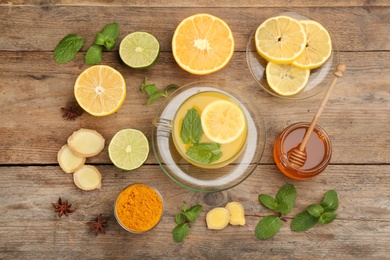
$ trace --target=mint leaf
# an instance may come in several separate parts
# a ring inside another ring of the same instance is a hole
[[[96,36],[95,40],[95,44],[99,45],[104,46],[109,50],[110,50],[115,46],[117,38],[118,39],[120,27],[119,29],[119,24],[115,23],[113,23],[106,25]]]
[[[146,92],[149,96],[149,98],[147,102],[147,106],[151,104],[160,98],[169,96],[168,95],[168,90],[171,88],[176,88],[181,86],[175,84],[171,84],[165,87],[164,91],[159,91],[156,85],[157,84],[146,84],[147,77],[146,79],[145,77],[141,87],[142,94]]]
[[[176,213],[175,220],[177,224],[181,224],[185,222],[185,216],[183,212],[181,212],[177,214]]]
[[[273,236],[279,231],[282,225],[282,221],[278,216],[270,215],[272,216],[267,216],[261,219],[258,223],[255,229],[255,235],[258,239],[265,240],[272,237]]]
[[[108,38],[107,38],[104,45],[108,51],[109,50],[110,50],[115,46],[116,42],[114,39]]]
[[[293,219],[291,223],[291,228],[293,231],[300,232],[305,231],[315,226],[315,224],[317,224],[319,220],[319,217],[315,217],[311,215],[308,211],[304,211],[296,215]]]
[[[70,34],[66,36],[57,44],[57,45],[54,51],[54,58],[57,63],[65,63],[71,61],[75,57],[77,53],[82,47],[84,43],[84,40],[79,36],[75,34]]]
[[[185,210],[185,214],[188,220],[191,220],[189,221],[194,222],[201,212],[202,210],[202,206],[200,205],[195,205],[193,206],[189,209],[186,211]]]
[[[157,91],[152,94],[150,96],[147,102],[147,105],[150,105],[151,104],[160,98],[165,97],[166,97],[166,94],[163,92]]]
[[[95,44],[99,45],[104,46],[105,40],[106,40],[106,36],[104,34],[100,33],[98,33],[95,38]]]
[[[106,38],[105,45],[108,50],[109,50],[114,46],[117,39],[119,35],[120,28],[118,23],[112,23],[105,26],[100,33],[104,35]]]
[[[266,207],[272,210],[275,210],[278,204],[274,198],[268,195],[264,194],[260,194],[258,197],[259,201]]]
[[[280,213],[282,214],[286,214],[290,212],[292,208],[293,207],[289,204],[285,202],[280,202],[282,203],[278,203],[275,209],[275,211]]]
[[[189,210],[186,210],[192,212],[192,214],[196,215],[195,216],[196,219],[202,211],[202,206],[200,205],[196,205],[192,206]]]
[[[315,217],[320,217],[324,212],[324,210],[322,206],[318,204],[313,204],[309,206],[305,209],[309,212],[309,214]]]
[[[324,209],[325,212],[331,212],[336,211],[339,205],[338,195],[336,191],[332,190],[328,190],[325,194],[324,198],[321,204],[321,205]]]
[[[101,46],[94,44],[87,50],[85,57],[85,63],[89,65],[94,65],[99,63],[102,59],[102,46]]]
[[[189,231],[189,227],[188,224],[184,223],[182,223],[175,227],[172,232],[173,236],[173,238],[174,242],[179,243],[177,242],[182,242],[187,235]]]
[[[331,212],[326,212],[321,215],[318,223],[322,224],[326,224],[330,223],[335,219],[337,215]]]
[[[146,82],[147,78],[144,78],[144,80],[141,86],[141,89],[142,93],[146,93],[145,92],[150,95],[155,94],[153,93],[158,92],[157,86],[154,84],[146,84]]]
[[[202,136],[202,131],[201,120],[198,111],[194,108],[190,108],[187,112],[183,120],[183,121],[181,129],[180,136],[181,139],[184,144],[191,144],[189,143],[195,144],[199,142],[201,140]]]
[[[207,142],[203,143],[197,143],[189,147],[186,152],[187,156],[188,156],[192,159],[198,162],[206,164],[209,164],[218,160],[222,157],[222,152],[220,148],[220,144],[216,143]]]
[[[296,197],[297,195],[295,187],[291,184],[284,184],[279,190],[276,195],[275,199],[279,206],[275,209],[280,213],[285,214],[289,213],[293,207],[295,203]]]
[[[183,204],[181,208],[181,209],[183,212],[187,211],[187,209],[186,205]]]
[[[169,85],[164,88],[164,92],[167,94],[168,94],[168,90],[172,88],[180,88],[180,86],[176,84],[171,84]]]

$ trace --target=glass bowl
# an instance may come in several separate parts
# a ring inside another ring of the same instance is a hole
[[[129,185],[122,190],[117,197],[114,208],[114,217],[122,228],[129,232],[138,234],[146,232],[157,226],[161,219],[163,214],[163,199],[158,190],[143,183],[136,183]],[[118,214],[118,210],[122,212],[122,216]],[[151,216],[155,216],[153,220],[150,219]],[[124,216],[123,212],[129,214]],[[148,219],[145,218],[145,213],[148,217]],[[143,224],[142,228],[138,226]]]
[[[265,143],[265,126],[261,115],[256,105],[251,101],[250,97],[246,97],[236,89],[216,82],[204,81],[199,81],[184,86],[178,89],[169,96],[160,107],[153,122],[152,137],[152,147],[157,160],[162,169],[173,181],[186,188],[194,191],[203,192],[213,192],[225,190],[233,187],[239,184],[251,175],[257,166],[263,154]],[[245,146],[240,154],[236,159],[225,166],[217,168],[205,168],[196,166],[190,163],[180,155],[175,146],[172,135],[172,128],[173,122],[176,112],[183,102],[195,94],[209,91],[218,92],[228,96],[241,106],[246,117],[247,123],[247,138]]]
[[[329,30],[328,31],[331,37],[332,45],[332,53],[327,62],[320,67],[310,71],[310,78],[305,88],[297,94],[290,96],[283,96],[278,94],[271,89],[268,84],[265,75],[265,69],[268,62],[258,54],[255,44],[255,36],[256,28],[251,34],[247,43],[246,54],[247,63],[250,71],[255,80],[263,90],[274,96],[287,99],[304,99],[312,97],[318,94],[328,87],[333,77],[333,74],[339,62],[339,53],[337,49],[336,41]],[[289,16],[298,20],[312,20],[319,21],[310,17],[293,12],[279,14]]]

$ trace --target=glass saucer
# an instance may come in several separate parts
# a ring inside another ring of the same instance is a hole
[[[305,88],[300,92],[292,96],[282,96],[273,91],[269,86],[266,79],[265,70],[268,61],[261,57],[256,50],[255,41],[255,36],[256,29],[251,34],[247,43],[246,54],[247,63],[250,71],[255,80],[265,91],[274,96],[287,99],[304,99],[312,97],[318,94],[328,87],[333,77],[333,74],[339,62],[339,53],[337,49],[336,43],[334,38],[329,30],[328,31],[331,37],[332,45],[332,54],[325,64],[318,68],[310,70],[310,78]],[[279,14],[289,16],[298,20],[313,20],[317,20],[301,14],[293,12]]]
[[[251,101],[250,97],[246,97],[236,89],[215,82],[205,81],[199,81],[184,86],[178,89],[169,96],[160,107],[153,122],[152,135],[152,147],[157,160],[162,169],[173,181],[186,188],[194,191],[203,192],[213,192],[225,190],[233,187],[239,184],[251,175],[256,168],[263,154],[265,143],[265,126],[261,114],[254,102]],[[171,129],[175,114],[182,103],[188,98],[193,95],[205,91],[215,91],[226,95],[230,97],[242,107],[246,117],[248,126],[247,138],[245,147],[239,157],[229,164],[223,167],[211,169],[197,167],[190,163],[181,156],[175,147],[172,136]]]

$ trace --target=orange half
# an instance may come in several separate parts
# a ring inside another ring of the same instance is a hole
[[[172,50],[174,58],[180,67],[190,73],[198,75],[206,75],[220,70],[226,66],[233,56],[235,43],[232,32],[227,23],[217,17],[207,14],[196,14],[185,19],[178,25],[173,36],[172,43]]]

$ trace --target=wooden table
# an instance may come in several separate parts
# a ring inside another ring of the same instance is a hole
[[[139,1],[133,4],[122,0],[111,2],[102,0],[90,1],[12,1],[0,0],[0,259],[143,259],[147,258],[250,259],[290,258],[295,259],[381,259],[390,258],[390,59],[390,2],[385,0],[367,1],[360,0],[344,1],[290,1],[276,0],[254,1],[189,1]],[[56,160],[57,153],[72,132],[82,127],[96,130],[102,134],[108,143],[116,132],[125,128],[135,128],[144,131],[151,144],[152,120],[162,100],[146,106],[147,96],[139,90],[145,76],[160,87],[173,83],[182,85],[199,80],[208,79],[232,85],[255,99],[265,121],[267,138],[264,154],[257,168],[247,180],[232,189],[215,193],[201,193],[188,190],[173,182],[160,168],[152,151],[143,167],[131,172],[124,172],[113,166],[108,156],[107,145],[101,154],[86,161],[95,166],[103,173],[102,189],[88,192],[80,190],[74,185],[71,174],[63,173]],[[321,175],[306,181],[294,181],[281,174],[275,165],[272,154],[274,140],[280,131],[291,123],[311,120],[324,93],[306,100],[290,101],[274,97],[260,89],[247,68],[245,52],[247,40],[254,29],[267,18],[288,11],[300,12],[316,18],[324,23],[337,40],[341,59],[348,67],[344,77],[340,79],[318,123],[330,134],[333,146],[333,156],[331,163]],[[94,40],[94,36],[104,25],[117,21],[121,27],[119,41],[130,32],[145,31],[154,34],[161,44],[161,54],[156,66],[142,71],[130,69],[120,62],[117,45],[113,51],[104,53],[102,63],[114,67],[122,73],[126,81],[128,94],[123,106],[116,114],[105,117],[94,117],[86,113],[74,121],[67,121],[62,118],[61,107],[74,103],[73,85],[78,75],[88,67],[83,61],[85,52]],[[222,71],[206,76],[194,76],[184,71],[175,63],[171,51],[171,38],[178,23],[187,16],[201,12],[210,13],[223,19],[230,25],[235,37],[236,46],[233,59]],[[134,182],[142,182],[155,187],[161,192],[165,202],[162,220],[154,230],[142,235],[134,235],[123,230],[115,220],[113,210],[115,198],[123,187]],[[295,206],[278,234],[266,241],[258,240],[253,234],[258,220],[271,213],[257,201],[260,193],[274,195],[284,183],[293,183],[299,193]],[[340,202],[336,220],[328,225],[320,225],[304,233],[292,232],[289,226],[292,218],[310,204],[319,202],[328,189],[334,189],[339,193]],[[215,206],[223,206],[230,201],[239,201],[244,205],[247,224],[241,227],[229,226],[221,231],[207,230],[205,220],[206,212]],[[190,232],[183,243],[173,243],[171,232],[175,226],[174,215],[179,212],[183,203],[189,205],[202,204],[203,210],[198,220],[191,225]],[[66,64],[57,64],[53,58],[53,51],[59,40],[69,33],[77,33],[85,39],[85,45],[73,61]],[[107,233],[96,237],[85,223],[93,220],[100,212],[109,217]],[[51,205],[59,196],[71,202],[76,211],[68,217],[58,218]]]

